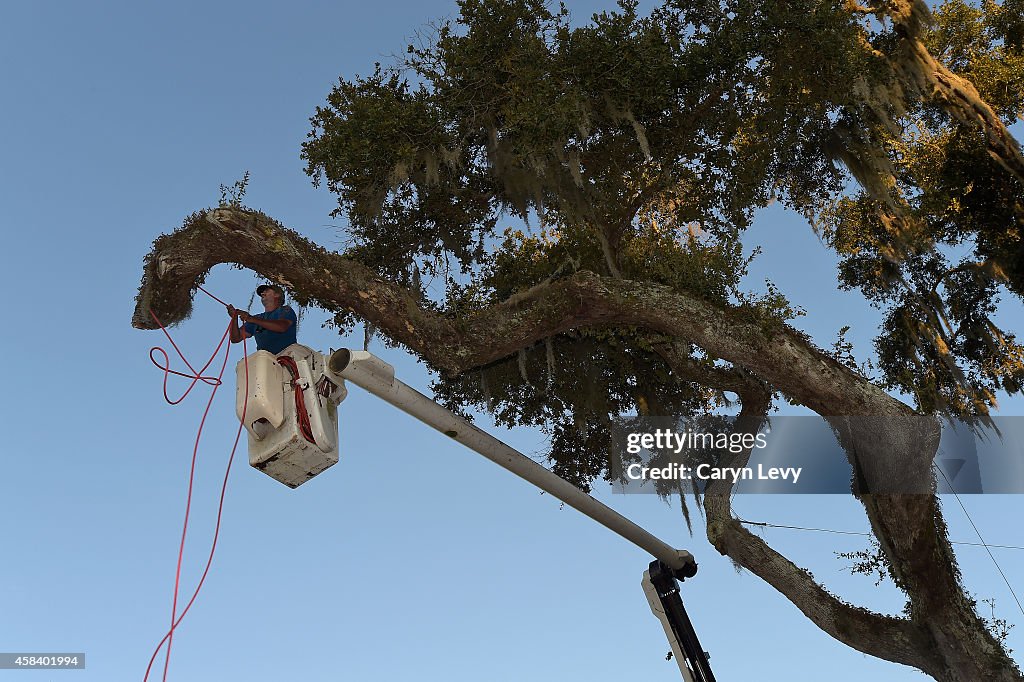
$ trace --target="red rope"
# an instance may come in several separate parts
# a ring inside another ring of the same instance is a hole
[[[166,401],[172,405],[178,404],[187,396],[198,381],[202,381],[208,385],[213,386],[215,390],[220,384],[220,377],[211,377],[201,375],[210,366],[230,332],[229,326],[210,358],[199,371],[195,370],[189,362],[154,312],[150,310],[151,315],[166,336],[179,357],[192,372],[192,374],[187,374],[170,369],[170,363],[168,354],[161,346],[155,346],[150,349],[150,358],[153,364],[164,371],[163,394]],[[178,399],[172,401],[167,392],[167,381],[170,374],[192,379],[190,385]],[[164,360],[163,364],[158,363],[153,354],[158,352],[163,355]]]
[[[242,415],[225,472],[221,489],[214,535],[206,566],[192,596],[180,615],[176,614],[184,547],[188,528],[198,448],[206,418],[222,379],[230,352],[230,345],[226,348],[222,365],[216,378],[202,376],[202,372],[213,362],[234,324],[234,318],[210,358],[200,371],[196,372],[184,356],[160,321],[151,310],[153,316],[181,358],[194,374],[190,375],[170,370],[168,354],[162,348],[154,347],[150,352],[150,359],[164,371],[164,398],[172,405],[180,403],[200,379],[213,387],[199,426],[193,449],[182,534],[177,561],[170,629],[157,646],[148,664],[143,682],[148,680],[154,661],[166,641],[167,645],[163,675],[164,682],[167,678],[173,633],[195,601],[211,567],[219,535],[228,478],[240,438],[247,408],[249,376],[246,345],[243,335],[243,355],[245,366],[246,391],[243,406]],[[167,380],[169,373],[193,379],[190,386],[181,397],[174,401],[167,396]],[[154,351],[160,351],[164,356],[165,364],[161,366],[153,357]],[[216,300],[222,302],[204,289],[199,288]]]
[[[308,442],[317,445],[313,435],[308,413],[305,408],[303,390],[299,382],[300,377],[296,363],[291,357],[284,356],[278,358],[277,362],[286,368],[290,373],[292,377],[291,384],[294,390],[296,407],[296,415],[301,434]]]
[[[223,301],[206,290],[200,285],[197,285],[197,288],[205,293],[212,298],[226,307],[229,305]]]

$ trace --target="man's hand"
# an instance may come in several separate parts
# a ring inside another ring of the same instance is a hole
[[[232,318],[240,320],[243,322],[251,322],[253,318],[247,311],[236,309],[233,305],[227,304],[227,309],[228,313]]]
[[[245,323],[251,322],[260,319],[255,318],[246,311],[237,309],[233,305],[227,304],[226,307],[228,313],[231,317],[232,321],[229,325],[230,340],[233,343],[241,342],[243,338],[250,338],[252,335],[243,328],[238,326],[238,321]]]

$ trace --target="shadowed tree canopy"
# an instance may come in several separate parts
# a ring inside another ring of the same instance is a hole
[[[938,441],[938,415],[984,421],[999,391],[1019,392],[1024,381],[1024,354],[1011,333],[993,322],[1000,295],[1024,296],[1024,156],[1007,127],[1024,112],[1024,0],[972,4],[951,0],[932,11],[916,0],[881,0],[872,7],[839,0],[669,0],[646,16],[630,1],[577,27],[565,11],[534,0],[461,0],[459,17],[430,28],[391,65],[339,82],[315,114],[302,154],[311,178],[335,194],[353,246],[337,254],[310,242],[266,215],[233,205],[197,212],[178,231],[159,238],[148,256],[133,325],[152,329],[149,308],[171,323],[188,317],[196,285],[216,263],[237,263],[284,284],[299,303],[320,305],[344,331],[362,321],[438,370],[435,395],[456,411],[481,406],[507,426],[537,426],[550,436],[550,462],[556,471],[583,488],[608,475],[610,422],[622,413],[692,417],[712,413],[736,396],[745,428],[755,428],[780,397],[830,418],[843,444],[860,452],[861,500],[878,542],[878,560],[907,597],[906,618],[885,616],[845,603],[741,526],[730,511],[728,483],[714,483],[699,500],[715,548],[777,589],[831,636],[867,654],[916,667],[939,681],[1020,680],[1022,675],[965,594],[935,495],[863,494],[894,475],[927,478]],[[820,350],[791,323],[797,314],[779,290],[756,296],[739,288],[747,267],[741,240],[755,212],[775,200],[799,212],[841,257],[839,285],[860,290],[886,317],[876,343],[878,376],[864,377],[844,352]],[[865,434],[843,416],[885,416],[904,427]],[[887,389],[912,396],[908,405]]]

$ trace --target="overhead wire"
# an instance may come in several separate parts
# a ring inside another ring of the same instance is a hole
[[[740,523],[754,526],[796,530],[822,532],[845,535],[852,535],[868,537],[874,536],[867,532],[847,531],[812,527],[808,527],[750,521],[740,518],[736,518]],[[1024,550],[1024,546],[993,544],[990,543],[986,544],[964,541],[950,541],[950,544],[970,546],[985,546],[993,548]]]
[[[1003,580],[1022,614],[1024,616],[1024,608],[998,562],[987,544],[984,540],[977,526],[959,496],[956,492],[942,468],[934,465],[932,466],[941,474],[978,537],[980,541],[985,548],[989,556]]]
[[[941,468],[933,464],[933,468],[937,470],[946,482],[978,537],[980,542],[950,541],[950,544],[959,545],[984,547],[988,555],[999,573],[1022,614],[1024,616],[1024,607],[991,550],[993,548],[1024,550],[1023,546],[994,544],[985,542],[983,536],[947,477]],[[741,518],[736,518],[740,523],[753,526],[821,532],[844,535],[873,536],[870,533],[788,525],[749,521]]]

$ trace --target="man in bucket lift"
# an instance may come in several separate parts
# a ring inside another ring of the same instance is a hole
[[[258,349],[278,354],[288,346],[297,342],[296,330],[297,318],[291,307],[284,304],[285,298],[284,291],[280,286],[264,284],[255,289],[264,306],[265,312],[253,316],[228,304],[227,309],[232,318],[230,337],[231,343],[238,343],[244,338],[255,338]],[[241,327],[237,326],[238,319],[244,323]]]

